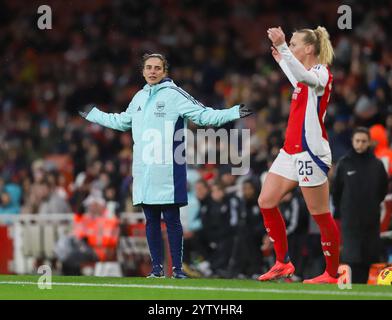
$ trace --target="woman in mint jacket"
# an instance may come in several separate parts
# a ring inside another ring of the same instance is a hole
[[[143,58],[143,76],[147,83],[133,98],[124,112],[118,113],[106,113],[93,106],[79,114],[90,121],[106,127],[122,131],[132,130],[132,136],[134,141],[132,170],[133,178],[133,204],[142,206],[146,219],[146,233],[152,261],[152,271],[149,277],[164,277],[162,263],[163,255],[161,229],[161,212],[166,224],[173,266],[173,278],[185,278],[182,268],[182,252],[183,234],[180,219],[179,208],[187,204],[186,167],[184,151],[184,135],[182,129],[186,129],[186,123],[188,119],[201,126],[220,126],[228,122],[250,115],[252,112],[242,104],[223,110],[216,110],[206,107],[180,88],[176,86],[172,80],[167,78],[168,66],[166,58],[160,54],[145,54]]]

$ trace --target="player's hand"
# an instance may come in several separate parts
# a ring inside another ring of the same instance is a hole
[[[89,105],[86,105],[83,109],[78,111],[79,115],[84,118],[88,118],[87,117],[89,113],[95,106],[96,105],[91,104],[87,104]]]
[[[269,28],[267,31],[268,36],[270,40],[271,40],[274,47],[276,47],[284,43],[285,43],[285,35],[281,27],[277,27],[279,28]]]
[[[278,64],[280,62],[282,58],[280,53],[277,51],[275,47],[271,46],[272,54],[273,57]]]
[[[243,118],[248,116],[252,114],[253,114],[253,110],[252,110],[248,107],[244,105],[246,104],[240,104],[239,110],[240,116],[240,118]]]

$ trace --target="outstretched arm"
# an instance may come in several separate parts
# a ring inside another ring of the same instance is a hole
[[[126,131],[130,130],[132,126],[131,107],[131,102],[125,112],[117,113],[107,113],[99,110],[97,107],[93,106],[90,107],[91,110],[85,111],[80,111],[79,114],[87,120],[94,123],[113,129],[121,131]]]
[[[242,104],[240,105],[236,105],[229,109],[219,110],[204,106],[204,105],[195,99],[186,92],[180,88],[176,87],[170,89],[175,90],[175,101],[179,114],[184,118],[189,119],[198,125],[203,126],[220,126],[228,122],[250,115],[252,111]]]

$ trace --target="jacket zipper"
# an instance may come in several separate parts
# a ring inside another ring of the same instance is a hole
[[[142,202],[146,201],[145,200],[146,191],[145,193],[146,186],[148,185],[147,179],[148,177],[147,173],[147,169],[144,173],[143,183],[142,190]],[[144,132],[144,124],[146,123],[145,119],[147,112],[147,106],[149,101],[151,97],[152,92],[152,88],[150,88],[149,93],[148,99],[147,100],[145,104],[145,106],[143,112],[144,112],[143,117],[142,132]]]

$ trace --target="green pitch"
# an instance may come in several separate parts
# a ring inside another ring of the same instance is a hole
[[[335,300],[358,299],[373,299],[377,300],[386,299],[392,300],[392,286],[379,286],[353,285],[351,289],[340,290],[337,285],[307,285],[299,283],[262,283],[252,280],[193,279],[180,280],[172,279],[120,278],[94,277],[75,277],[53,276],[51,285],[51,289],[39,289],[38,284],[39,276],[15,276],[1,275],[0,280],[0,299],[43,300],[47,299],[52,300],[64,299],[77,300],[122,300],[126,299],[137,300],[241,300],[273,300],[277,299],[284,300],[294,299],[317,300],[331,299]]]

